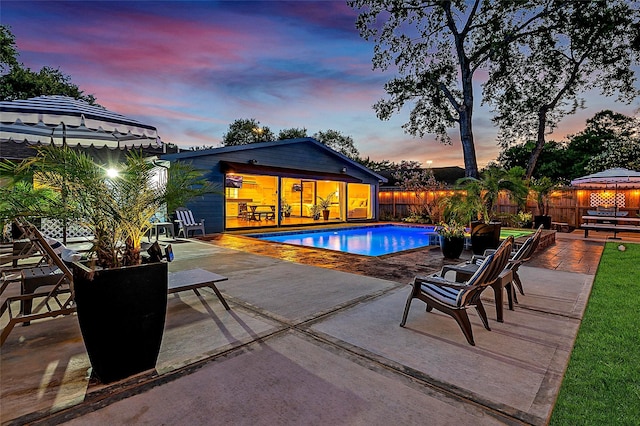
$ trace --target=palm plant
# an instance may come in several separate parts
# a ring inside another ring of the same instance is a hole
[[[550,196],[552,192],[556,190],[560,185],[546,176],[539,179],[532,179],[530,183],[530,187],[536,194],[536,198],[538,210],[538,214],[542,216],[547,216],[549,211],[549,206]]]
[[[333,197],[335,196],[335,192],[330,192],[327,196],[323,198],[318,196],[319,201],[318,206],[319,206],[321,210],[328,210],[330,207],[333,201]]]
[[[467,197],[466,205],[470,208],[474,209],[478,220],[490,220],[491,216],[493,215],[500,191],[507,191],[511,199],[515,201],[518,205],[523,205],[528,194],[528,189],[523,178],[524,174],[524,170],[519,167],[514,167],[508,171],[495,167],[488,167],[482,174],[481,179],[470,178],[463,178],[456,181],[457,185],[467,190]]]
[[[140,248],[142,238],[151,226],[151,218],[165,202],[181,203],[200,194],[214,191],[190,165],[178,165],[165,185],[160,185],[155,177],[154,164],[146,160],[138,153],[130,152],[125,163],[121,164],[117,176],[109,176],[105,167],[98,165],[85,153],[75,151],[67,147],[43,146],[38,151],[38,155],[14,167],[16,175],[31,175],[45,186],[58,192],[65,207],[65,218],[75,218],[84,226],[92,231],[94,236],[92,251],[97,259],[98,266],[106,268],[141,264]]]

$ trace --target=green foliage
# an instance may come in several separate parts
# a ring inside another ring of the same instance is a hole
[[[589,173],[593,173],[614,167],[622,167],[640,171],[640,134],[638,130],[640,126],[636,118],[608,110],[597,112],[592,118],[587,120],[585,129],[577,134],[570,136],[568,141],[563,144],[552,142],[546,143],[541,153],[540,158],[533,175],[536,180],[546,176],[555,182],[566,182]],[[508,169],[515,166],[524,166],[535,146],[534,141],[516,145],[503,149],[499,157],[499,161],[502,166]]]
[[[456,222],[455,220],[451,220],[448,222],[444,222],[440,223],[437,229],[437,233],[441,236],[447,239],[456,238],[464,238],[465,234],[465,226]]]
[[[598,146],[598,150],[586,161],[585,172],[594,173],[614,167],[622,167],[640,171],[640,119],[613,112],[609,110],[598,112],[592,119],[587,121],[587,127],[577,135],[573,137],[572,141],[580,141],[582,145]]]
[[[413,103],[408,122],[402,127],[410,134],[421,137],[432,132],[440,142],[451,143],[447,130],[455,126],[459,128],[467,177],[478,177],[478,170],[472,130],[474,79],[475,72],[488,66],[490,60],[526,36],[532,36],[540,32],[549,13],[548,7],[562,7],[555,4],[541,1],[517,2],[511,0],[476,2],[457,1],[453,2],[409,2],[366,0],[351,0],[347,3],[360,13],[356,25],[364,39],[374,41],[373,67],[385,71],[389,70],[396,76],[386,83],[384,89],[389,97],[376,103],[374,107],[380,119],[388,119],[408,104]]]
[[[85,101],[92,105],[96,105],[96,98],[92,95],[85,95],[83,91],[79,89],[77,85],[73,84],[70,77],[64,74],[59,70],[48,67],[44,67],[38,72],[31,71],[29,68],[13,67],[9,73],[0,77],[0,100],[7,100],[26,99],[43,95],[62,95]]]
[[[637,9],[626,0],[611,1],[570,2],[552,10],[546,19],[550,25],[542,27],[539,33],[524,37],[517,42],[504,46],[492,60],[490,77],[485,86],[485,98],[494,104],[498,113],[493,119],[501,128],[500,139],[504,146],[509,146],[511,142],[524,138],[536,140],[536,148],[532,150],[527,167],[527,178],[531,177],[541,151],[545,143],[545,134],[555,127],[563,117],[583,107],[584,102],[579,93],[599,87],[606,96],[618,93],[618,100],[631,102],[640,92],[634,85],[636,79],[633,64],[638,62],[638,51],[631,47],[630,40],[637,34],[638,18]]]
[[[280,200],[281,211],[282,213],[287,215],[291,213],[292,209],[292,207],[291,205],[287,203],[286,199],[282,198]]]
[[[228,132],[223,135],[222,146],[234,146],[243,145],[260,142],[271,141],[275,140],[275,136],[268,126],[261,126],[260,122],[253,118],[249,119],[239,119],[234,121],[229,127]]]
[[[168,170],[168,178],[164,196],[168,212],[173,212],[176,208],[184,206],[189,201],[207,194],[222,193],[222,189],[217,185],[213,184],[207,180],[203,170],[196,169],[191,163],[177,161],[172,163]]]
[[[278,133],[277,140],[295,139],[307,137],[307,128],[291,128],[289,129],[283,129]]]
[[[59,193],[49,188],[44,187],[34,188],[30,182],[20,181],[3,184],[0,188],[0,230],[4,229],[6,225],[12,222],[14,218],[25,217],[31,218],[54,217],[64,217],[65,208]]]
[[[94,95],[87,95],[74,84],[69,76],[63,74],[60,70],[45,66],[37,72],[23,66],[17,59],[18,53],[15,44],[15,38],[8,27],[1,25],[0,30],[0,69],[2,73],[0,77],[0,100],[7,101],[19,99],[26,99],[43,95],[62,95],[85,101],[92,105],[97,105]]]
[[[540,178],[544,176],[548,177],[555,181],[567,180],[567,171],[570,167],[566,153],[566,148],[563,144],[553,141],[547,141],[541,152],[535,168],[533,172],[532,178]],[[522,144],[513,145],[507,148],[503,148],[498,158],[498,163],[504,168],[508,170],[517,166],[526,169],[532,153],[536,146],[535,141],[530,141]]]
[[[552,192],[559,188],[559,184],[551,179],[547,177],[543,177],[539,179],[532,179],[530,182],[530,187],[536,194],[536,198],[538,209],[538,215],[548,215],[549,209],[549,204]]]
[[[360,158],[355,161],[357,161],[364,166],[375,172],[382,172],[395,169],[396,168],[396,164],[388,160],[383,160],[379,161],[371,160],[369,156],[366,158]]]
[[[16,180],[25,186],[22,193],[16,191],[22,187],[13,184],[13,195],[6,200],[16,198],[26,203],[26,191],[30,189],[25,182],[27,175],[48,188],[38,193],[33,192],[36,201],[27,203],[26,211],[18,210],[16,203],[12,205],[14,215],[21,214],[32,216],[75,218],[84,226],[91,230],[94,236],[93,252],[97,258],[99,266],[106,268],[139,264],[141,260],[140,253],[141,240],[151,225],[150,218],[166,203],[176,203],[181,206],[192,197],[216,191],[204,178],[201,172],[194,169],[190,164],[176,163],[170,172],[166,185],[161,185],[156,178],[155,165],[133,151],[128,155],[125,164],[120,164],[117,177],[109,177],[104,167],[97,164],[86,154],[66,147],[48,146],[39,147],[37,156],[14,165],[8,165],[3,168],[3,174],[11,170]],[[39,207],[47,205],[46,211],[40,212]]]
[[[14,67],[19,66],[19,63],[17,59],[18,53],[15,44],[15,36],[11,32],[8,26],[4,25],[0,25],[0,73],[4,74]]]
[[[431,169],[422,168],[420,163],[415,161],[407,161],[403,160],[401,163],[393,165],[392,177],[396,180],[395,184],[405,191],[412,192],[415,196],[417,203],[410,208],[412,209],[410,219],[420,219],[414,222],[427,223],[438,221],[441,215],[440,209],[435,197],[429,197],[429,191],[443,187],[443,184],[436,180]]]
[[[473,211],[479,220],[489,220],[494,213],[494,207],[497,202],[500,191],[507,191],[511,199],[513,200],[520,206],[524,205],[528,193],[528,189],[523,178],[524,172],[522,168],[515,167],[507,171],[497,167],[489,167],[482,172],[481,179],[469,178],[468,177],[458,180],[457,185],[467,191],[466,200],[463,206]]]
[[[329,130],[325,131],[319,131],[312,136],[321,143],[353,160],[358,160],[360,154],[354,143],[353,139],[349,136],[343,135],[340,131],[334,130]]]
[[[640,302],[640,295],[637,278],[640,274],[640,245],[625,243],[626,251],[618,250],[619,242],[606,244],[594,281],[591,293],[549,425],[635,425],[640,417],[640,383],[638,379],[638,366],[640,362],[640,323],[636,308]]]
[[[323,198],[318,196],[319,201],[318,205],[321,210],[328,210],[330,207],[333,201],[334,195],[335,197],[335,192],[331,192],[327,196]]]

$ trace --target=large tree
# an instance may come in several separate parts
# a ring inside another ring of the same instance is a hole
[[[634,87],[635,75],[632,66],[638,63],[639,51],[632,47],[632,41],[639,36],[638,2],[626,0],[604,1],[575,1],[555,10],[548,18],[554,23],[544,28],[544,32],[521,38],[519,42],[508,45],[494,59],[489,79],[485,86],[485,95],[493,102],[498,113],[494,120],[501,128],[500,141],[505,147],[519,140],[536,139],[536,145],[530,154],[526,168],[526,177],[531,178],[545,145],[545,135],[553,130],[561,119],[568,114],[572,114],[584,104],[580,93],[598,86],[606,96],[617,93],[619,100],[628,102],[638,95],[638,89]]]
[[[478,171],[472,125],[474,102],[474,77],[477,71],[487,66],[491,58],[522,37],[539,32],[546,23],[545,19],[553,8],[562,7],[562,0],[472,0],[439,1],[431,0],[349,0],[348,4],[359,11],[357,26],[363,38],[374,41],[373,68],[385,71],[393,68],[398,75],[386,83],[385,90],[390,97],[373,105],[379,118],[386,119],[410,102],[414,102],[408,123],[403,126],[408,133],[422,137],[426,133],[435,133],[439,142],[452,143],[446,130],[458,125],[463,152],[466,177],[478,177]]]
[[[258,142],[271,141],[275,140],[275,136],[268,126],[261,126],[260,122],[253,118],[250,119],[237,119],[231,124],[230,124],[228,132],[223,135],[222,144],[224,146],[231,146],[244,145]]]
[[[357,161],[360,155],[358,150],[355,146],[353,138],[343,134],[339,131],[330,129],[325,131],[319,131],[313,135],[313,138],[332,149],[352,159]]]
[[[638,119],[608,110],[598,113],[588,120],[585,129],[572,137],[567,147],[567,151],[575,168],[575,177],[588,173],[593,173],[615,167],[622,167],[640,171],[640,123]],[[589,155],[579,159],[577,154],[588,150]]]
[[[290,139],[303,138],[308,136],[306,128],[290,128],[288,129],[282,129],[278,134],[277,139],[280,140]]]
[[[60,70],[45,66],[37,72],[26,67],[18,61],[18,52],[15,45],[15,38],[7,26],[0,25],[0,70],[2,74],[0,78],[0,100],[7,100],[26,99],[43,95],[62,95],[83,100],[93,105],[97,105],[94,95],[87,95],[76,85],[71,82],[70,76],[63,74]]]

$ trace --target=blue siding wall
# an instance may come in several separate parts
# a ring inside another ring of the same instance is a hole
[[[183,161],[192,163],[197,169],[205,170],[207,179],[218,185],[220,189],[219,193],[207,195],[191,201],[186,207],[192,210],[196,219],[204,219],[206,232],[211,233],[222,232],[225,226],[224,205],[224,174],[221,169],[221,161],[241,163],[248,164],[250,160],[257,160],[258,165],[327,173],[339,174],[343,168],[347,168],[347,174],[359,179],[364,183],[376,186],[376,194],[379,184],[378,178],[370,172],[359,168],[341,158],[325,147],[317,146],[316,143],[303,142],[297,143],[283,143],[280,147],[277,143],[261,147],[248,145],[239,150],[214,149],[200,153],[182,155],[168,156],[171,161]],[[377,218],[378,206],[374,205],[374,211]]]

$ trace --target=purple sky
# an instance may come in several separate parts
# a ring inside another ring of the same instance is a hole
[[[310,135],[320,130],[334,129],[352,137],[362,156],[378,160],[431,162],[433,167],[464,165],[457,129],[450,131],[455,143],[451,146],[438,144],[432,134],[419,139],[404,133],[401,126],[408,118],[408,107],[388,121],[379,121],[371,105],[384,96],[383,85],[392,75],[372,71],[371,60],[373,45],[360,38],[355,28],[356,13],[342,1],[240,1],[218,2],[133,1],[121,2],[80,1],[66,2],[48,1],[2,0],[1,23],[9,26],[16,37],[21,62],[35,71],[45,66],[57,67],[86,93],[95,95],[99,103],[109,109],[157,127],[161,140],[184,146],[217,146],[233,121],[242,118],[255,118],[276,133],[284,128],[305,127]],[[629,115],[640,107],[640,101],[628,106],[599,96],[595,92],[587,95],[587,108],[564,120],[550,139],[559,140],[582,129],[586,120],[602,109],[609,109]],[[495,142],[496,132],[488,109],[477,104],[474,119],[474,131],[478,161],[481,167],[497,157],[499,150]]]

